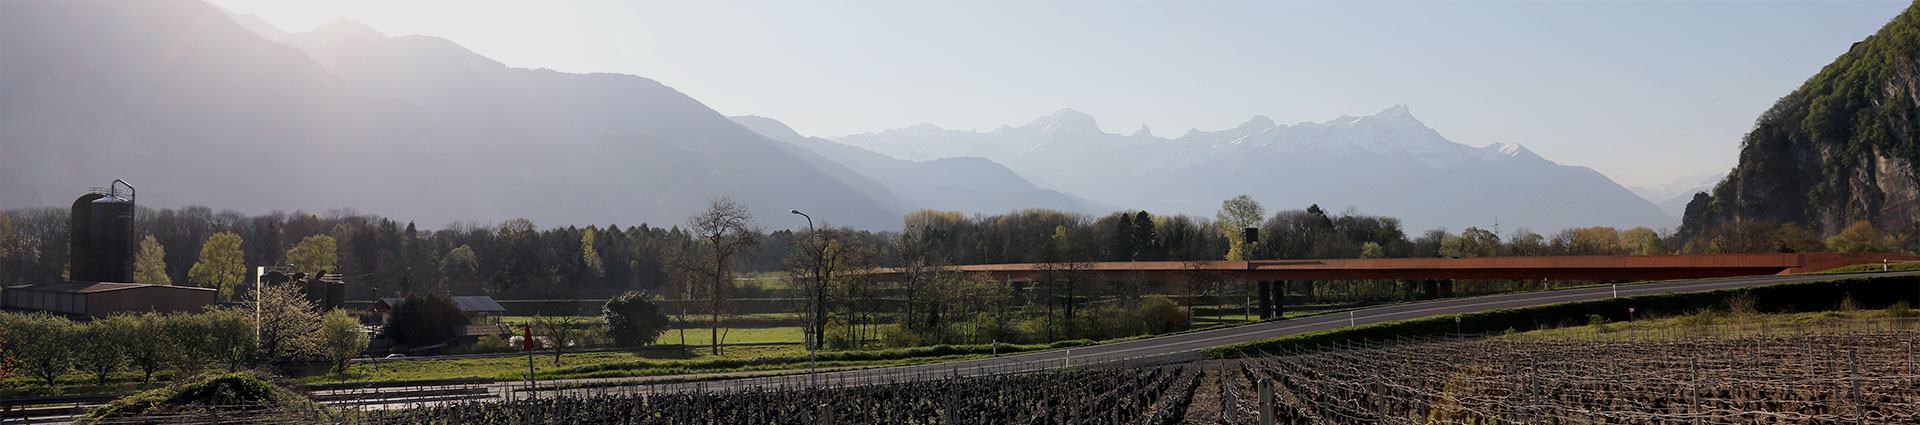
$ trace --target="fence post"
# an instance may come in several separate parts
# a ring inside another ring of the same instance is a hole
[[[1856,355],[1857,349],[1853,350],[1849,350],[1849,377],[1852,384],[1852,400],[1856,410],[1856,424],[1865,424],[1864,406],[1860,399],[1860,387],[1857,358]]]
[[[1259,401],[1260,425],[1274,425],[1275,421],[1274,408],[1274,393],[1272,380],[1263,378],[1259,380]]]
[[[1692,398],[1689,414],[1694,417],[1692,422],[1696,425],[1700,424],[1699,412],[1702,410],[1700,405],[1699,394],[1699,360],[1697,356],[1692,359],[1691,369],[1692,389]]]
[[[942,403],[941,418],[940,423],[944,425],[953,423],[953,411],[955,404],[953,400],[955,392],[951,391],[946,391],[943,398]]]
[[[1227,375],[1225,363],[1222,362],[1217,376],[1219,380],[1219,395],[1221,399],[1220,417],[1224,421],[1230,418],[1229,413],[1232,408],[1237,408],[1233,404],[1229,388],[1230,382]],[[1228,423],[1233,423],[1229,420]]]

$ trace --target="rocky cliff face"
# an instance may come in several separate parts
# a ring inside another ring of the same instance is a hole
[[[1920,161],[1920,89],[1920,4],[1915,4],[1870,38],[1858,43],[1759,118],[1753,131],[1745,137],[1738,165],[1709,194],[1696,195],[1687,208],[1681,233],[1691,235],[1728,220],[1763,220],[1800,223],[1823,233],[1835,233],[1854,221],[1869,220],[1882,229],[1911,229],[1920,223],[1920,179],[1914,164]]]

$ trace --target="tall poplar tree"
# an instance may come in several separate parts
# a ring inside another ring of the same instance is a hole
[[[166,285],[171,285],[171,279],[166,271],[165,256],[165,249],[154,236],[148,235],[141,241],[138,253],[135,258],[134,282],[139,283]]]

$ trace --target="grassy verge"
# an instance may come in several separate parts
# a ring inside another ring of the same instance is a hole
[[[1399,337],[1443,336],[1457,332],[1472,333],[1517,332],[1521,329],[1544,329],[1575,326],[1592,322],[1596,317],[1608,321],[1627,321],[1630,314],[1640,317],[1674,316],[1723,305],[1732,297],[1750,298],[1753,311],[1818,311],[1840,309],[1845,304],[1858,308],[1884,308],[1896,302],[1920,299],[1920,276],[1878,276],[1872,277],[1782,284],[1710,291],[1648,295],[1497,310],[1459,315],[1461,321],[1456,325],[1451,315],[1397,321],[1321,331],[1207,349],[1202,352],[1213,358],[1237,357],[1258,352],[1307,349],[1354,340],[1389,340]]]
[[[1856,273],[1887,272],[1920,271],[1920,262],[1899,262],[1884,265],[1884,271],[1882,264],[1862,264],[1838,268],[1819,272],[1807,273],[1816,275],[1821,274],[1841,274]]]
[[[1643,319],[1630,322],[1615,322],[1597,321],[1587,325],[1530,331],[1503,335],[1494,338],[1515,341],[1590,341],[1594,342],[1681,339],[1704,337],[1733,337],[1759,335],[1786,335],[1829,332],[1851,329],[1912,329],[1920,326],[1920,312],[1901,302],[1886,309],[1787,313],[1763,313],[1744,311],[1738,308],[1718,309],[1702,309],[1681,315]]]

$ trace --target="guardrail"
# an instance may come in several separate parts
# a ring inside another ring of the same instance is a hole
[[[0,399],[0,423],[11,424],[16,420],[26,424],[37,423],[34,418],[68,418],[80,415],[90,408],[110,402],[128,394],[104,394],[102,395],[86,395],[13,398]]]

